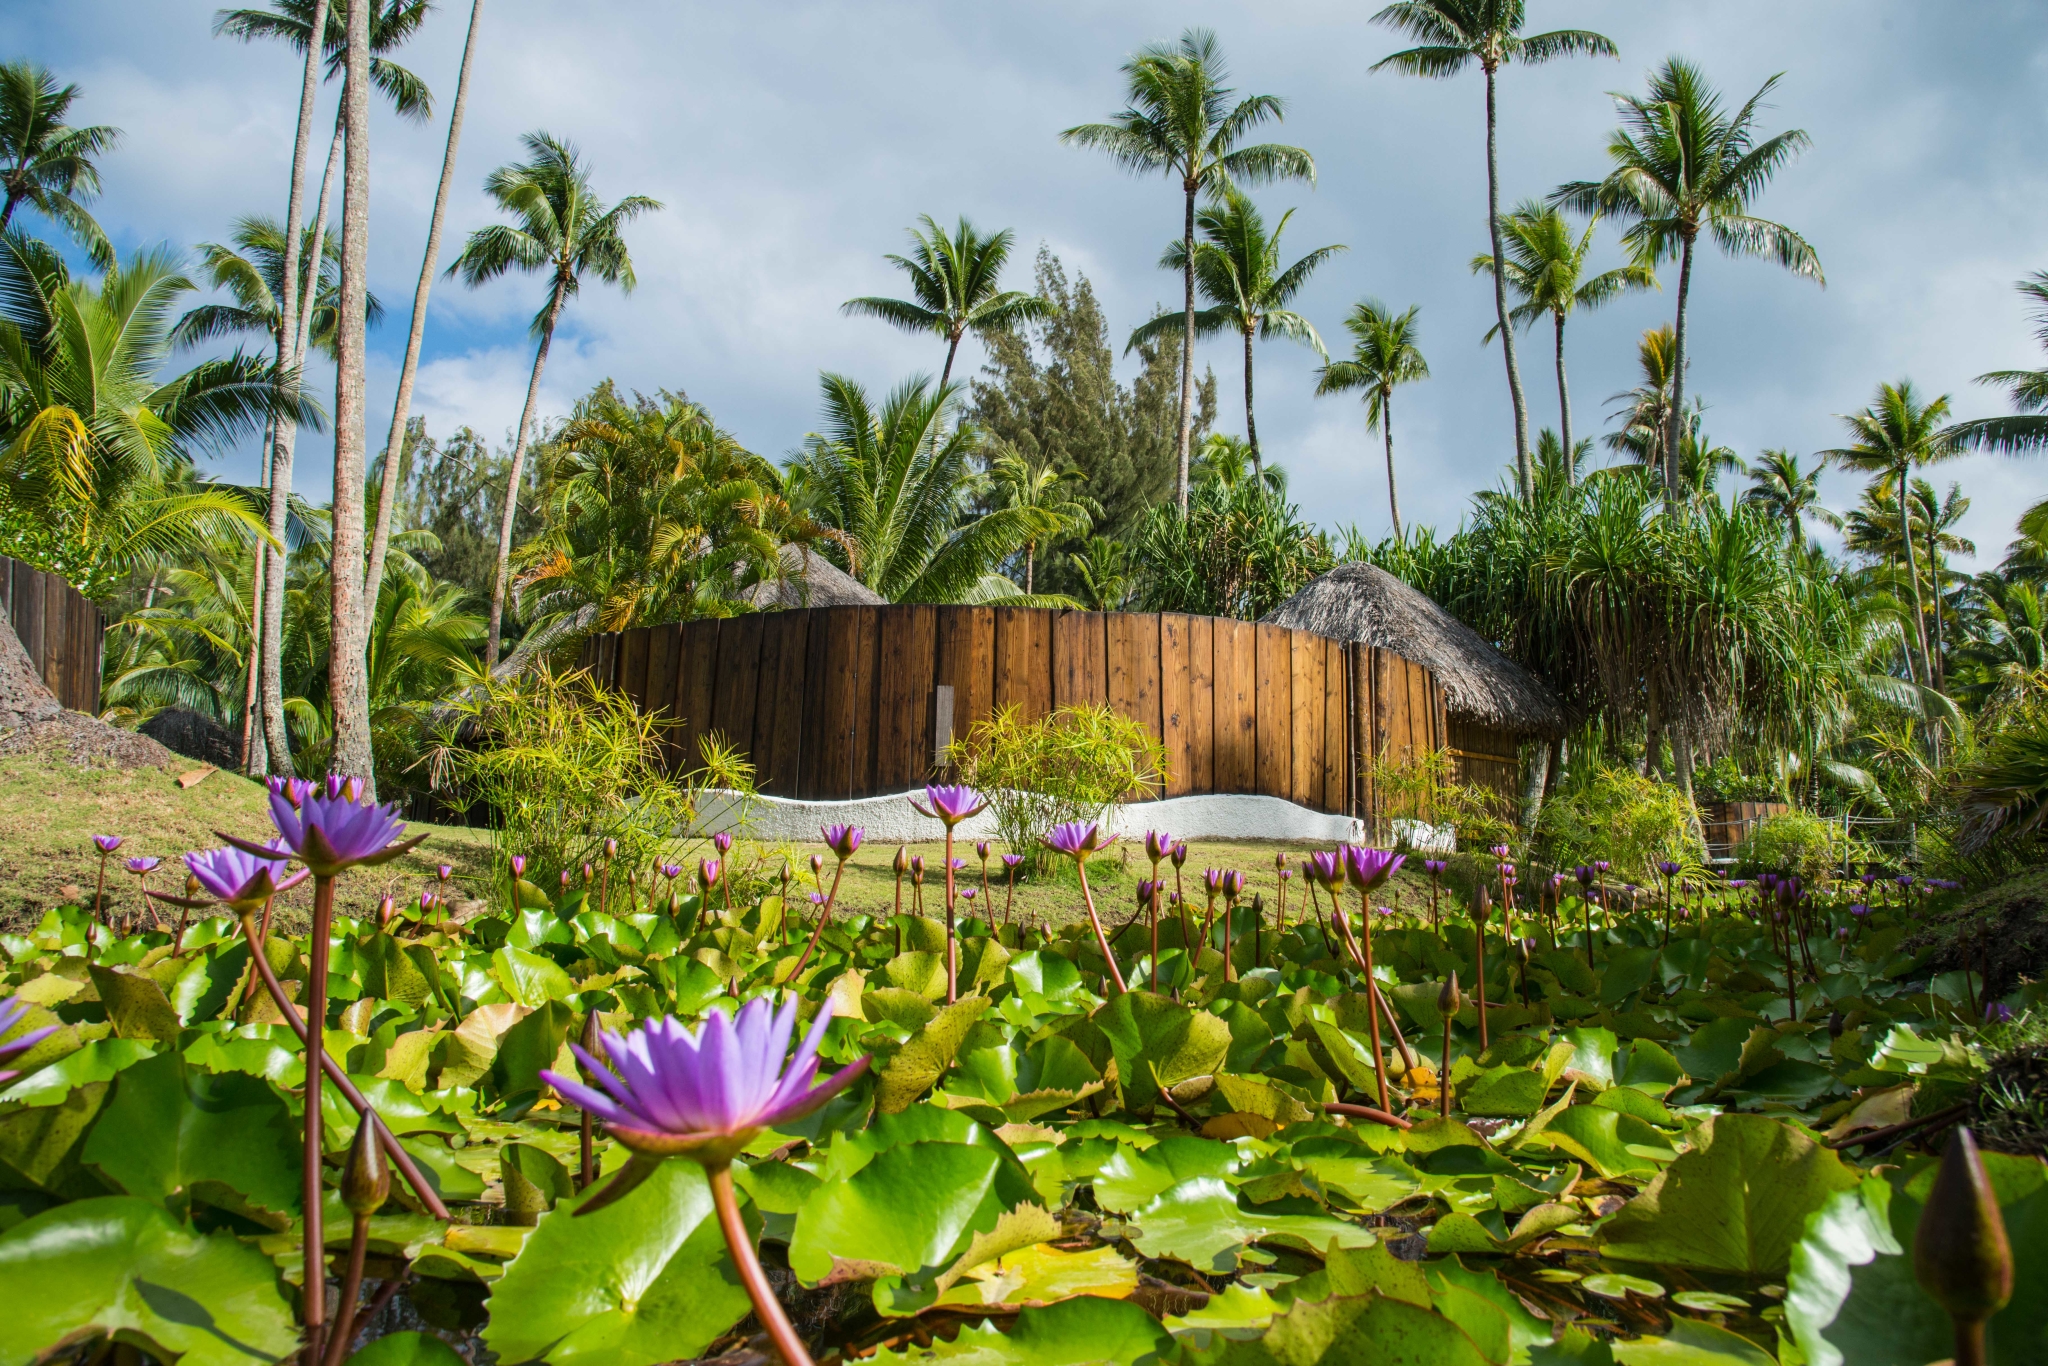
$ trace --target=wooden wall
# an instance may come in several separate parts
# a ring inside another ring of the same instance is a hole
[[[1037,609],[908,605],[801,609],[637,629],[589,638],[580,660],[600,681],[625,691],[640,707],[677,720],[671,739],[674,762],[696,766],[700,737],[714,733],[751,757],[762,793],[805,800],[846,799],[902,792],[944,774],[939,757],[946,741],[1007,704],[1030,720],[1073,704],[1105,704],[1139,722],[1166,747],[1170,777],[1165,795],[1259,792],[1335,813],[1372,814],[1361,756],[1376,751],[1396,757],[1447,743],[1442,690],[1425,667],[1389,652],[1282,627],[1178,614],[1096,613]]]
[[[20,561],[0,555],[0,604],[4,604],[12,627],[41,678],[65,707],[90,714],[98,712],[105,622],[98,609],[59,575],[36,570]]]

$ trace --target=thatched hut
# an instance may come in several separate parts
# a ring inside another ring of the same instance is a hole
[[[761,610],[852,605],[879,606],[888,601],[814,551],[794,544],[784,544],[779,551],[780,576],[764,580],[745,592],[746,601]]]
[[[1360,641],[1423,664],[1443,687],[1450,750],[1464,779],[1506,792],[1519,790],[1519,750],[1528,739],[1556,737],[1566,726],[1565,710],[1549,687],[1423,593],[1376,566],[1347,562],[1311,582],[1261,620],[1348,641]]]

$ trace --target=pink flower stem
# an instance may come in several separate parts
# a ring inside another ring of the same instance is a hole
[[[760,1264],[752,1241],[744,1223],[728,1164],[705,1167],[721,1228],[736,1268],[754,1306],[755,1312],[786,1366],[813,1366],[811,1357],[780,1304]]]
[[[957,1002],[957,959],[955,933],[955,887],[953,857],[954,826],[950,821],[946,823],[944,853],[945,879],[946,939],[946,998],[949,1005]]]
[[[302,1181],[302,1217],[304,1262],[303,1307],[310,1348],[308,1360],[318,1360],[320,1330],[325,1321],[325,1253],[322,1215],[324,1030],[333,902],[333,877],[316,875],[314,907],[310,935],[310,963],[305,1025],[304,1147]]]
[[[801,972],[817,946],[838,890],[845,863],[843,858],[836,867],[833,883],[824,903],[820,906],[819,913],[810,938],[791,973],[788,980],[794,981]]]
[[[1101,924],[1092,896],[1085,870],[1085,860],[1077,860],[1077,867],[1084,896],[1084,903],[1100,949],[1106,961],[1108,971],[1120,994],[1126,993],[1128,988]]]
[[[1392,1112],[1382,1049],[1379,1011],[1371,1008],[1368,1012],[1370,1040],[1375,1070],[1380,1110]],[[1359,892],[1361,904],[1361,923],[1362,965],[1369,994],[1377,995],[1377,985],[1373,970],[1371,915],[1368,893],[1362,887]],[[1341,904],[1341,898],[1333,894],[1333,899]]]

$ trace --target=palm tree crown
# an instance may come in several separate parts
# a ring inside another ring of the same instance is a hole
[[[263,216],[247,216],[238,221],[229,243],[199,243],[202,276],[214,289],[227,293],[235,302],[199,305],[186,311],[172,330],[172,342],[185,347],[236,334],[258,334],[276,344],[283,319],[279,301],[283,291],[285,233],[276,220]],[[308,333],[312,346],[333,357],[341,248],[337,239],[323,236],[321,266]],[[383,317],[383,304],[371,293],[366,296],[366,320],[373,325]],[[310,253],[315,232],[308,226],[301,233],[301,254]]]
[[[1821,457],[1810,469],[1802,468],[1798,456],[1781,449],[1767,449],[1749,469],[1750,486],[1741,496],[1743,501],[1763,508],[1785,524],[1794,545],[1805,545],[1804,523],[1809,518],[1837,530],[1844,524],[1841,516],[1820,504],[1819,475],[1827,466],[1827,457]]]
[[[1183,250],[1184,292],[1177,497],[1183,513],[1187,509],[1192,403],[1192,347],[1195,331],[1195,270],[1196,200],[1203,192],[1230,184],[1262,183],[1288,178],[1315,181],[1314,159],[1302,148],[1270,143],[1245,145],[1245,139],[1260,125],[1284,118],[1284,101],[1272,95],[1253,95],[1234,101],[1220,44],[1209,29],[1188,29],[1177,44],[1157,44],[1141,50],[1124,64],[1127,106],[1108,122],[1075,126],[1062,132],[1061,141],[1104,151],[1126,169],[1139,174],[1161,172],[1178,181],[1184,197]]]
[[[426,122],[432,115],[432,91],[418,75],[381,55],[397,50],[417,35],[433,8],[434,0],[372,0],[368,20],[371,56],[369,67],[370,83],[385,94],[396,112],[413,122]],[[314,0],[270,0],[270,8],[223,9],[215,14],[213,32],[248,42],[269,38],[282,41],[301,54],[306,51],[313,18]],[[347,40],[347,4],[333,2],[328,6],[322,50],[328,78],[345,75]]]
[[[1551,202],[1582,212],[1612,211],[1634,220],[1622,239],[1640,264],[1651,265],[1676,257],[1681,263],[1674,338],[1673,399],[1667,411],[1666,468],[1667,495],[1677,498],[1677,426],[1684,396],[1685,331],[1694,246],[1703,231],[1731,255],[1768,257],[1798,276],[1825,283],[1818,255],[1800,234],[1785,225],[1750,214],[1750,207],[1778,171],[1811,142],[1804,130],[1793,129],[1759,141],[1756,119],[1762,102],[1781,77],[1772,76],[1739,108],[1730,113],[1698,67],[1674,56],[1653,72],[1646,95],[1614,94],[1622,125],[1611,137],[1608,152],[1614,168],[1604,180],[1572,182],[1553,192]]]
[[[1247,439],[1256,475],[1263,470],[1253,407],[1252,340],[1279,337],[1302,342],[1327,359],[1327,349],[1309,319],[1286,308],[1321,264],[1346,248],[1340,244],[1316,248],[1291,265],[1281,265],[1281,238],[1294,210],[1287,211],[1270,231],[1250,197],[1227,185],[1197,215],[1197,226],[1204,239],[1195,247],[1194,274],[1201,291],[1213,306],[1194,315],[1197,336],[1230,329],[1240,333],[1245,353],[1245,396]],[[1170,311],[1157,316],[1133,331],[1126,352],[1170,333],[1184,319]],[[1165,269],[1185,270],[1185,244],[1171,242],[1160,260]]]
[[[1102,512],[1098,504],[1072,487],[1085,482],[1085,475],[1072,468],[1061,468],[1053,461],[1035,462],[1013,447],[1002,451],[990,464],[990,473],[1005,507],[1040,510],[1060,523],[1055,535],[1085,535]],[[1040,538],[1034,535],[1024,543],[1025,595],[1035,594],[1035,562]]]
[[[998,283],[1014,243],[1014,233],[1008,229],[982,236],[963,215],[950,238],[929,215],[923,215],[920,229],[911,230],[913,246],[909,257],[891,254],[885,258],[911,277],[913,301],[869,296],[848,300],[841,308],[847,314],[877,317],[907,331],[936,333],[947,341],[947,356],[940,380],[942,389],[948,382],[960,340],[969,330],[981,334],[1007,329],[1015,323],[1049,316],[1050,306],[1043,298],[1021,291],[1002,291]]]
[[[4,189],[4,205],[0,205],[0,233],[6,230],[17,208],[24,203],[64,226],[102,268],[112,264],[113,249],[83,203],[100,189],[97,158],[113,150],[121,131],[108,125],[70,127],[63,122],[80,90],[76,85],[58,86],[48,69],[27,61],[0,64],[0,189]]]
[[[1993,450],[2010,454],[2033,453],[2048,447],[2048,369],[1997,370],[1977,377],[1976,383],[2004,388],[2017,414],[1957,423],[1953,434],[1958,443],[1969,448]],[[2032,305],[2031,314],[2037,343],[2048,349],[2048,271],[2034,272],[2015,286]]]
[[[1429,377],[1428,365],[1418,346],[1418,305],[1398,315],[1378,300],[1368,299],[1354,306],[1344,323],[1355,339],[1351,357],[1329,363],[1322,369],[1317,390],[1319,395],[1359,390],[1365,402],[1367,433],[1380,429],[1384,436],[1389,487],[1391,521],[1397,542],[1403,538],[1393,460],[1391,404],[1394,387]]]

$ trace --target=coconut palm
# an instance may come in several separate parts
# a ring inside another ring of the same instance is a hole
[[[1647,328],[1638,341],[1638,362],[1641,381],[1635,388],[1609,397],[1608,402],[1617,405],[1608,415],[1620,424],[1601,439],[1611,452],[1661,472],[1666,468],[1664,449],[1670,436],[1669,423],[1673,394],[1675,347],[1672,327]]]
[[[215,13],[212,32],[247,42],[275,39],[304,54],[317,16],[323,30],[322,54],[327,78],[345,77],[349,4],[323,0],[270,0],[267,8],[224,9]],[[434,7],[435,0],[371,0],[366,15],[370,45],[369,79],[401,116],[418,123],[432,117],[432,91],[418,75],[384,56],[403,46],[418,34]]]
[[[530,324],[537,346],[510,466],[486,636],[486,666],[495,663],[499,652],[518,488],[534,422],[540,383],[556,328],[568,299],[578,294],[585,273],[629,293],[637,284],[622,228],[633,218],[663,206],[646,196],[629,196],[608,207],[592,191],[589,170],[574,147],[541,131],[523,137],[530,160],[499,167],[486,178],[485,192],[517,222],[475,229],[449,271],[475,288],[513,269],[544,274],[548,282],[547,299]]]
[[[1930,670],[1936,690],[1945,688],[1946,666],[1944,637],[1949,587],[1957,578],[1943,564],[1944,555],[1975,556],[1975,542],[1954,532],[1972,502],[1953,482],[1945,498],[1925,479],[1911,479],[1905,506],[1907,517],[1903,533],[1892,479],[1882,475],[1865,487],[1861,504],[1843,520],[1847,548],[1872,556],[1888,565],[1902,564],[1908,534],[1917,557],[1925,555],[1926,612],[1931,621]]]
[[[1202,293],[1212,306],[1195,314],[1196,335],[1212,334],[1228,328],[1240,333],[1244,352],[1244,390],[1247,440],[1256,478],[1264,478],[1254,412],[1253,345],[1255,338],[1287,338],[1310,346],[1327,361],[1327,350],[1309,319],[1286,308],[1319,266],[1346,247],[1339,245],[1316,248],[1291,265],[1281,266],[1281,238],[1294,210],[1287,211],[1268,233],[1263,217],[1244,192],[1226,185],[1196,217],[1203,240],[1195,247],[1194,274]],[[1133,331],[1126,352],[1169,334],[1185,320],[1179,313],[1162,313]],[[1175,240],[1161,257],[1165,269],[1185,270],[1185,244]]]
[[[97,159],[112,151],[122,133],[107,125],[69,126],[64,121],[79,92],[77,85],[58,86],[50,71],[30,61],[0,63],[0,187],[6,197],[0,207],[0,234],[6,231],[17,209],[24,204],[64,227],[102,269],[113,262],[112,247],[84,204],[100,189]]]
[[[1501,221],[1501,236],[1506,240],[1504,265],[1508,285],[1520,301],[1508,316],[1513,323],[1526,328],[1548,312],[1554,323],[1556,373],[1560,408],[1559,441],[1565,449],[1573,445],[1564,345],[1565,324],[1575,308],[1593,310],[1631,291],[1658,287],[1654,269],[1633,263],[1584,279],[1585,266],[1598,220],[1597,215],[1575,239],[1562,213],[1532,200],[1523,201]],[[1496,258],[1481,254],[1471,261],[1473,273],[1493,273]],[[1501,332],[1498,323],[1485,335],[1488,341]]]
[[[1855,444],[1822,452],[1822,456],[1850,470],[1873,474],[1889,480],[1897,499],[1899,527],[1909,526],[1910,471],[1957,455],[1958,437],[1944,426],[1951,410],[1947,394],[1925,401],[1908,380],[1880,385],[1874,401],[1860,413],[1840,416]],[[1914,634],[1919,653],[1919,673],[1912,680],[1933,687],[1923,601],[1914,536],[1902,536],[1904,567],[1911,591]]]
[[[1958,695],[1980,709],[2009,705],[2041,687],[2048,678],[2048,604],[2037,584],[2011,581],[1997,574],[1981,573],[1974,577],[1969,595],[1971,606],[1964,635],[1958,645],[1954,678]]]
[[[1514,420],[1518,487],[1525,500],[1533,490],[1526,401],[1521,384],[1505,289],[1506,281],[1498,184],[1497,129],[1497,79],[1500,68],[1512,62],[1536,64],[1572,55],[1618,56],[1618,50],[1608,38],[1586,30],[1559,30],[1533,35],[1520,33],[1527,14],[1524,0],[1399,0],[1374,14],[1373,21],[1407,35],[1420,45],[1386,57],[1369,68],[1374,71],[1387,67],[1408,74],[1441,79],[1455,76],[1477,63],[1485,77],[1488,214],[1497,322],[1501,334]]]
[[[1062,538],[1087,534],[1101,508],[1075,487],[1087,481],[1079,470],[1057,467],[1052,461],[1034,462],[1013,447],[998,454],[990,466],[990,473],[1004,507],[1041,510],[1060,523],[1053,536]],[[1023,591],[1028,595],[1035,594],[1035,558],[1041,537],[1033,535],[1023,545],[1025,576]]]
[[[171,341],[183,347],[241,335],[259,335],[275,347],[283,332],[284,232],[275,219],[251,215],[238,220],[228,243],[198,243],[199,275],[209,288],[227,295],[232,302],[199,304],[185,311],[171,331]],[[308,333],[311,345],[332,359],[334,350],[340,252],[339,241],[325,240]],[[366,316],[373,325],[383,317],[383,304],[372,294],[366,296]],[[311,253],[312,229],[301,231],[301,252]]]
[[[1099,536],[1093,536],[1087,541],[1086,553],[1069,556],[1077,578],[1083,583],[1083,604],[1091,611],[1121,611],[1128,602],[1135,587],[1135,575],[1129,548],[1122,542]]]
[[[98,593],[103,577],[211,534],[261,534],[263,523],[247,498],[218,487],[177,488],[177,477],[195,455],[255,434],[275,415],[317,424],[320,411],[266,361],[243,354],[209,360],[166,380],[159,377],[170,355],[173,310],[179,297],[195,288],[164,251],[144,251],[107,273],[97,287],[71,278],[56,251],[14,230],[0,240],[0,392],[8,396],[0,415],[0,508],[7,520],[66,548],[73,578]]]
[[[1538,503],[1557,499],[1569,493],[1585,475],[1585,467],[1591,456],[1594,443],[1591,438],[1579,438],[1568,460],[1557,430],[1547,427],[1540,430],[1533,453]]]
[[[1240,145],[1256,127],[1284,117],[1284,100],[1270,95],[1249,96],[1234,102],[1221,47],[1210,30],[1190,28],[1175,45],[1159,44],[1141,49],[1124,64],[1127,106],[1108,122],[1075,126],[1060,134],[1063,142],[1104,151],[1125,169],[1138,173],[1162,172],[1179,183],[1185,201],[1181,242],[1184,294],[1176,496],[1182,514],[1187,512],[1194,390],[1191,360],[1196,328],[1196,208],[1199,195],[1232,184],[1264,183],[1289,177],[1314,183],[1314,159],[1301,148],[1277,144]]]
[[[1732,114],[1696,66],[1674,56],[1652,73],[1646,96],[1614,94],[1622,124],[1609,141],[1608,154],[1615,167],[1604,180],[1572,182],[1553,192],[1550,202],[1585,213],[1606,210],[1633,220],[1622,240],[1639,264],[1653,265],[1675,257],[1680,263],[1664,451],[1667,499],[1676,505],[1682,484],[1677,461],[1680,417],[1684,407],[1685,340],[1695,246],[1703,231],[1732,256],[1767,256],[1796,275],[1825,283],[1817,252],[1795,230],[1752,214],[1748,211],[1778,171],[1811,142],[1804,130],[1794,129],[1759,140],[1756,119],[1761,103],[1781,77],[1773,76]]]
[[[1419,305],[1397,315],[1379,300],[1369,299],[1354,305],[1344,324],[1354,337],[1352,357],[1328,363],[1321,371],[1317,391],[1319,395],[1358,390],[1364,400],[1367,434],[1377,429],[1383,433],[1392,528],[1396,541],[1404,539],[1399,510],[1391,419],[1392,392],[1399,385],[1428,378],[1429,368],[1417,344]]]
[[[1820,504],[1819,476],[1828,463],[1824,456],[1810,469],[1802,468],[1796,455],[1781,449],[1766,449],[1748,471],[1750,486],[1741,496],[1743,501],[1761,507],[1785,525],[1789,536],[1795,547],[1805,545],[1804,525],[1808,518],[1838,530],[1843,526],[1843,518]]]
[[[928,376],[906,380],[876,406],[861,385],[841,375],[823,375],[824,431],[808,436],[799,462],[812,516],[843,533],[839,543],[825,545],[825,553],[864,584],[893,602],[947,603],[965,600],[997,566],[1028,544],[1059,534],[1064,524],[1048,507],[1010,506],[973,516],[968,506],[981,439],[975,427],[954,422],[959,388],[934,389]]]
[[[1974,420],[1957,424],[1954,434],[1957,443],[1965,448],[1992,450],[2013,454],[2037,452],[2048,447],[2048,369],[1993,371],[1977,377],[1976,383],[2005,388],[2012,406],[2019,411],[2014,415]],[[2038,343],[2048,349],[2048,271],[2033,273],[2014,286],[2031,303],[2030,316]]]
[[[985,236],[977,232],[964,215],[950,238],[929,215],[922,215],[920,229],[913,229],[911,256],[888,255],[886,259],[910,276],[914,300],[862,297],[846,301],[841,311],[850,315],[878,317],[907,331],[935,333],[946,340],[947,352],[940,380],[941,389],[948,383],[960,341],[969,330],[981,335],[1006,330],[1017,323],[1050,316],[1051,304],[1034,294],[999,289],[999,279],[1014,243],[1014,233],[1007,228]]]

